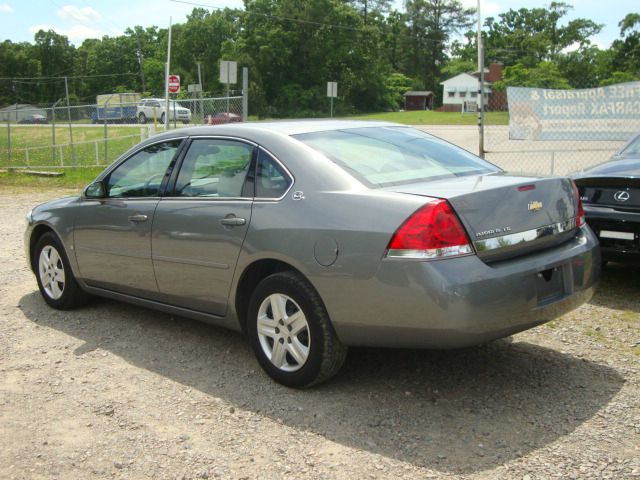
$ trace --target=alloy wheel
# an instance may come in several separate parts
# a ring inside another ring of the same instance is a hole
[[[52,245],[46,245],[41,251],[38,264],[39,270],[39,274],[42,285],[45,292],[52,300],[57,300],[64,294],[65,280],[65,274],[63,261],[58,251]]]
[[[297,303],[287,295],[275,293],[266,297],[261,304],[258,311],[257,326],[258,339],[263,352],[273,365],[282,371],[294,372],[302,368],[309,356],[310,342],[310,329],[305,314]]]

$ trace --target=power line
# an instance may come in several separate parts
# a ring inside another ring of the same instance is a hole
[[[105,77],[126,76],[137,76],[137,73],[132,73],[129,72],[125,73],[105,74],[83,75],[52,76],[34,77],[0,77],[0,80],[20,81],[23,80],[42,80],[49,79],[64,80],[65,78],[72,79],[97,78]]]

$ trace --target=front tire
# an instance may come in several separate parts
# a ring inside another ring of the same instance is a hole
[[[323,382],[337,373],[344,362],[348,348],[340,342],[330,322],[329,316],[319,295],[303,276],[293,272],[281,272],[269,276],[258,285],[251,298],[248,315],[248,331],[251,343],[258,361],[267,374],[277,382],[289,387],[307,387]]]
[[[85,303],[88,296],[79,286],[72,272],[67,256],[61,243],[57,236],[50,231],[39,238],[34,249],[34,264],[36,271],[37,282],[41,293],[47,304],[54,308],[63,310],[77,307]]]
[[[162,113],[160,119],[160,123],[163,124],[165,123],[165,113]]]

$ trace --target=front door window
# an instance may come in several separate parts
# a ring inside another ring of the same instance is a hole
[[[174,140],[151,145],[138,152],[112,171],[106,180],[106,195],[111,198],[152,197],[157,197],[165,174],[171,161],[175,155],[180,144],[181,140]]]

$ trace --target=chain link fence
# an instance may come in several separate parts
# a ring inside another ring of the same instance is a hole
[[[487,111],[508,110],[507,125],[500,121],[502,117],[494,115],[486,116],[485,131],[485,158],[510,172],[540,175],[566,175],[606,161],[634,135],[640,132],[640,82],[631,82],[612,86],[569,90],[509,87],[506,92],[495,92],[489,97]]]
[[[0,110],[0,168],[30,169],[35,167],[56,168],[106,166],[141,141],[163,131],[166,112],[169,116],[169,128],[177,128],[189,125],[215,125],[240,121],[247,116],[243,109],[243,97],[210,98],[170,101],[168,110],[163,99],[144,99],[135,103],[125,103],[107,102],[99,104],[64,106],[57,102],[53,106],[41,107],[30,105],[14,105]]]

